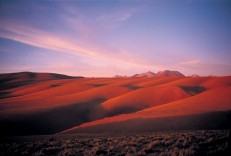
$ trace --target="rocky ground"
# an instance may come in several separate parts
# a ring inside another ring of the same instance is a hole
[[[64,135],[42,136],[13,137],[2,137],[0,143],[0,155],[6,156],[15,155],[36,155],[34,156],[43,155],[75,155],[79,156],[84,155],[88,156],[97,155],[167,155],[180,155],[184,156],[189,155],[231,155],[230,144],[231,143],[230,136],[230,130],[203,130],[199,131],[172,131],[131,134],[98,134],[91,135],[87,134],[75,135]]]

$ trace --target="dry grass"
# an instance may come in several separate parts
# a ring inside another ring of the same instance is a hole
[[[96,134],[92,135],[88,134],[76,135],[65,135],[43,136],[16,137],[12,138],[3,138],[0,144],[0,155],[62,155],[85,155],[87,156],[98,155],[165,155],[169,156],[180,155],[184,156],[191,155],[230,155],[230,130],[201,130],[199,131],[174,131],[156,132],[132,134],[109,134],[102,134],[98,135]]]

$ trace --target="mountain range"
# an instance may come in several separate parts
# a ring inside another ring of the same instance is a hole
[[[149,71],[144,73],[136,74],[132,76],[129,77],[137,77],[135,78],[142,77],[150,77],[148,78],[155,77],[185,77],[183,74],[177,71],[163,70],[165,71],[160,71],[157,73],[156,73]],[[113,77],[118,78],[125,78],[130,76],[121,76],[117,75]]]

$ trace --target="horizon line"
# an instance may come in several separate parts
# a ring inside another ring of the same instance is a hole
[[[149,71],[144,72],[140,73],[136,73],[131,75],[116,74],[112,76],[89,76],[79,75],[75,75],[67,74],[59,72],[54,72],[40,71],[36,72],[38,71],[25,71],[9,72],[5,72],[1,73],[0,71],[0,75],[5,74],[9,74],[26,73],[36,73],[40,74],[44,73],[49,74],[58,74],[72,77],[76,77],[91,78],[130,78],[138,74],[144,74],[150,72],[155,73],[153,74],[158,74],[159,72],[168,71],[174,72],[174,71],[178,72],[182,74],[186,77],[191,77],[195,76],[202,77],[220,77],[231,76],[231,74],[229,75],[211,75],[213,74],[207,75],[202,75],[194,74],[186,75],[180,72],[181,71],[173,70],[162,70],[157,72]],[[155,77],[154,75],[152,78]],[[171,77],[170,75],[169,77]],[[119,77],[116,77],[117,76]]]

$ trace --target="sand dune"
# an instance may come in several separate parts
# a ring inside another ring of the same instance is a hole
[[[179,80],[169,82],[162,85],[169,86],[171,85],[172,86],[202,86],[202,84],[210,80],[211,79],[213,78],[209,77],[198,77],[194,78],[190,77],[184,77],[186,78],[177,79]]]
[[[99,131],[111,127],[110,131],[117,126],[123,129],[138,129],[139,125],[144,130],[154,130],[160,127],[168,129],[170,125],[176,124],[175,128],[183,126],[187,127],[187,123],[190,119],[196,124],[196,119],[201,119],[201,124],[206,122],[209,117],[214,120],[228,115],[224,112],[231,109],[231,77],[182,77],[172,76],[150,77],[104,78],[75,78],[57,74],[39,73],[27,73],[5,74],[0,75],[0,82],[2,87],[0,93],[0,128],[7,132],[6,135],[52,134],[67,130],[66,133],[73,133],[86,130],[89,131]],[[164,123],[170,121],[167,127]],[[214,125],[219,126],[220,122]],[[223,110],[223,114],[218,112]],[[207,114],[211,112],[216,114]],[[151,123],[155,126],[150,126]]]
[[[20,72],[18,73],[14,73],[0,74],[0,78],[1,82],[12,82],[29,81],[34,80],[41,81],[46,80],[63,79],[73,78],[73,77],[65,75],[52,73],[41,73],[25,72]]]
[[[61,79],[69,79],[73,78],[73,77],[65,75],[52,73],[41,73],[25,72],[22,72],[18,73],[14,73],[0,74],[1,91],[2,90],[13,88],[20,86],[21,86],[38,82],[50,80]],[[78,78],[80,78],[79,76]]]
[[[12,99],[4,99],[0,101],[1,109],[0,113],[1,112],[2,114],[9,113],[13,114],[18,112],[29,111],[37,111],[41,110],[46,109],[68,105],[79,103],[83,103],[97,99],[109,99],[122,94],[126,93],[130,91],[129,88],[112,85],[107,85],[105,86],[97,87],[84,91],[71,94],[54,97],[46,98],[47,93],[45,94],[44,95],[44,99],[40,97],[34,98],[36,99],[32,98],[21,99],[17,98],[16,100]],[[50,94],[54,94],[53,93],[52,89]],[[60,92],[64,91],[61,88]],[[43,95],[41,91],[41,95]],[[34,94],[31,95],[34,96]]]
[[[38,83],[47,81],[52,80],[62,80],[75,78],[70,76],[60,74],[48,73],[41,73],[25,72],[21,72],[19,73],[14,73],[0,74],[0,85],[1,83],[0,92],[0,98],[5,98],[18,96],[22,94],[23,96],[24,92],[25,92],[29,93],[34,92],[36,92],[40,90],[48,88],[45,86],[37,86],[34,88],[23,90],[25,91],[22,90],[22,93],[14,94],[12,94],[13,91],[20,87],[25,87],[28,85],[32,85]],[[80,77],[75,77],[78,78],[82,78]],[[23,88],[19,89],[21,90]]]
[[[155,119],[166,117],[172,117],[183,116],[207,113],[212,112],[222,111],[226,111],[231,110],[231,87],[221,87],[223,88],[218,88],[199,94],[198,95],[181,100],[150,108],[144,110],[129,114],[125,115],[120,115],[113,117],[107,118],[100,120],[95,121],[88,123],[83,124],[79,126],[73,128],[65,132],[69,132],[72,133],[81,129],[81,130],[86,128],[89,129],[89,127],[94,129],[98,127],[104,126],[109,124],[113,125],[114,122],[117,126],[126,121],[127,125],[121,126],[125,129],[128,128],[130,124],[129,121],[137,123],[136,122],[136,120],[145,119],[143,118],[157,120]],[[148,129],[149,129],[149,124],[145,124],[141,126],[143,126],[143,130]],[[215,120],[214,123],[216,122]]]
[[[231,86],[231,77],[229,76],[225,76],[223,77],[214,77],[211,79],[210,79],[202,84],[202,86],[205,86],[207,88],[215,88],[222,87]]]
[[[56,133],[79,124],[105,117],[106,115],[104,109],[99,105],[106,100],[125,93],[126,93],[132,90],[127,87],[119,86],[111,84],[110,79],[88,79],[84,80],[76,79],[71,79],[70,82],[65,82],[64,84],[53,87],[48,88],[31,94],[27,94],[16,97],[1,99],[0,102],[0,128],[7,130],[7,135],[20,135],[43,134],[49,134]],[[47,81],[48,84],[44,84],[45,82],[38,83],[31,88],[41,87],[38,85],[44,85],[42,86],[50,85],[50,81]]]
[[[132,118],[128,120],[123,120],[115,122],[110,122],[92,125],[84,126],[74,127],[70,129],[60,132],[60,134],[66,134],[93,133],[110,133],[112,134],[117,133],[121,134],[125,133],[125,134],[141,132],[165,131],[182,130],[204,130],[211,129],[209,130],[220,129],[230,129],[231,127],[229,123],[231,118],[231,111],[217,111],[215,112],[201,113],[195,114],[175,116],[162,117],[156,118]]]
[[[76,93],[87,90],[88,89],[94,88],[94,86],[88,84],[82,83],[77,80],[73,82],[71,82],[68,80],[52,80],[54,81],[43,82],[38,84],[30,85],[29,86],[16,88],[15,90],[8,90],[11,94],[12,95],[16,97],[9,99],[5,99],[5,101],[13,101],[17,100],[17,101],[21,100],[32,99],[40,99],[42,96],[43,98],[50,97],[50,98],[53,97],[58,96],[71,94]]]
[[[174,81],[182,79],[183,78],[175,77],[157,77],[155,78],[146,80],[142,81],[141,81],[135,85],[142,87],[146,87],[157,86],[170,82],[174,82]]]
[[[114,115],[122,113],[128,113],[136,111],[155,106],[178,100],[189,97],[190,95],[182,89],[178,87],[169,87],[163,86],[165,87],[152,87],[142,88],[137,90],[111,99],[104,102],[102,105],[107,111]]]

